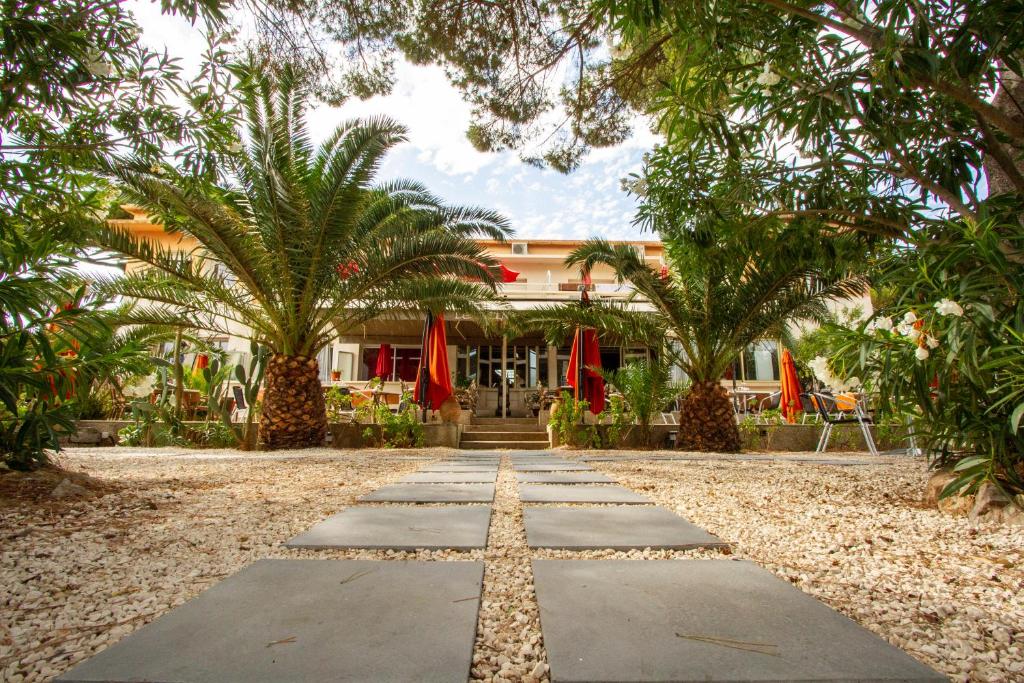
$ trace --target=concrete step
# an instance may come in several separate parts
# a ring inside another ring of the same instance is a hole
[[[483,450],[508,449],[537,450],[547,447],[548,441],[469,441],[463,440],[460,444],[460,448],[465,449],[479,449]]]
[[[548,442],[548,437],[546,432],[506,432],[482,432],[464,433],[462,437],[462,443],[473,441],[533,441]]]
[[[495,425],[518,424],[529,424],[538,425],[538,420],[534,417],[508,417],[504,418],[498,417],[473,417],[472,423],[479,425]]]
[[[545,428],[538,425],[534,420],[530,424],[508,423],[482,424],[470,424],[464,426],[464,433],[487,432],[491,431],[512,432],[546,432]]]

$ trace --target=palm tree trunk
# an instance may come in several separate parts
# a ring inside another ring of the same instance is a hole
[[[682,404],[681,409],[678,442],[678,447],[685,450],[715,452],[740,452],[741,442],[734,412],[726,390],[716,381],[693,382]]]
[[[259,427],[260,439],[267,448],[302,448],[322,445],[326,434],[326,413],[317,360],[309,357],[274,354],[269,361],[267,368],[265,393]]]

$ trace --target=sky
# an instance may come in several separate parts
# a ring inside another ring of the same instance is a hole
[[[592,151],[577,170],[568,175],[523,164],[514,152],[482,153],[475,150],[465,136],[472,110],[438,67],[423,67],[400,62],[396,70],[397,79],[392,94],[363,101],[351,100],[338,109],[322,105],[310,112],[309,124],[314,141],[325,139],[338,124],[351,118],[385,114],[409,128],[408,142],[394,149],[381,168],[379,179],[406,178],[418,180],[450,204],[478,205],[497,210],[508,218],[517,238],[580,239],[597,236],[613,239],[655,239],[632,224],[636,203],[620,189],[620,180],[641,167],[641,157],[657,140],[640,118],[630,139],[615,147]],[[143,30],[142,42],[181,59],[187,72],[193,68],[204,45],[201,35],[182,18],[160,15],[158,3],[136,0],[128,4]]]

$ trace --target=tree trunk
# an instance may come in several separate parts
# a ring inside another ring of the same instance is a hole
[[[174,414],[179,419],[183,419],[182,413],[183,395],[184,389],[183,385],[184,379],[182,360],[182,329],[179,327],[176,331],[173,351],[174,355],[173,373],[175,387],[174,390]]]
[[[727,392],[717,381],[694,382],[681,405],[678,439],[678,447],[684,450],[715,452],[739,452],[741,445],[740,437],[733,409]]]
[[[1019,181],[1024,172],[1024,164],[1014,144],[1003,145],[990,135],[988,141],[991,145],[1000,146],[1003,153],[1001,160],[992,154],[987,154],[983,160],[989,196],[1005,193],[1021,191]],[[1021,103],[1024,103],[1024,79],[1019,78],[1008,69],[1003,68],[1000,72],[1003,80],[993,101],[994,106],[1008,116],[1018,120],[1024,120],[1024,113],[1020,109]],[[1015,140],[1017,145],[1024,144],[1023,140]]]
[[[274,353],[267,364],[265,391],[259,427],[259,436],[268,449],[287,448],[302,448],[322,445],[326,434],[326,413],[317,360],[303,356],[289,356]]]

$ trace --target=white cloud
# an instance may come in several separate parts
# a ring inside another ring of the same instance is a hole
[[[449,83],[441,68],[434,66],[415,66],[400,60],[396,66],[396,83],[392,93],[363,101],[351,100],[339,108],[321,106],[312,113],[313,126],[330,129],[339,122],[350,118],[386,115],[408,127],[410,144],[417,150],[417,161],[432,166],[442,173],[452,175],[473,175],[483,168],[495,163],[501,155],[493,153],[480,153],[470,144],[465,135],[470,120],[471,108]]]
[[[326,138],[339,123],[352,118],[385,115],[408,127],[408,141],[390,153],[381,170],[381,178],[407,177],[418,180],[449,202],[492,207],[506,215],[520,238],[578,239],[599,235],[612,239],[651,239],[632,224],[636,202],[619,189],[619,179],[642,168],[641,154],[659,141],[642,118],[635,119],[632,137],[616,147],[592,150],[574,173],[565,176],[549,168],[539,169],[523,164],[514,152],[482,153],[474,149],[465,136],[472,110],[438,67],[417,67],[400,60],[396,65],[396,83],[392,94],[364,101],[352,100],[337,108],[320,105],[309,112],[309,126],[314,142]],[[195,73],[204,44],[200,31],[181,18],[160,15],[157,3],[133,0],[130,6],[144,29],[145,43],[181,58],[187,73]]]

